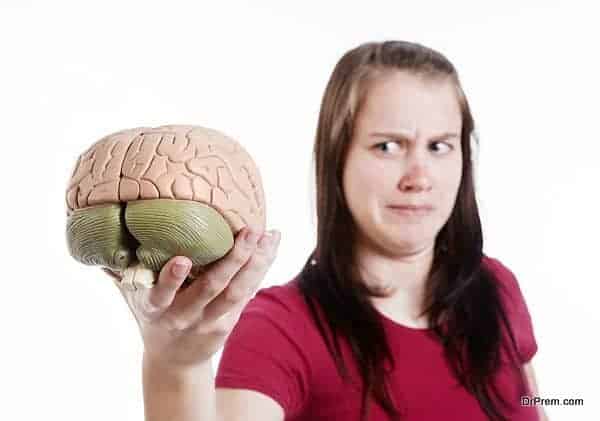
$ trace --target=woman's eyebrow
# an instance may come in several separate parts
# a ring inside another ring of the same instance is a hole
[[[397,132],[391,131],[385,131],[383,132],[373,132],[368,135],[371,137],[389,137],[398,139],[407,140],[413,142],[415,141],[411,137],[404,133]],[[429,139],[431,141],[437,141],[448,140],[453,138],[457,138],[460,136],[453,132],[445,132],[434,136]]]

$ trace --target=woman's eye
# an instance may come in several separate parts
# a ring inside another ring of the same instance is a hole
[[[453,146],[445,142],[437,141],[435,142],[433,142],[429,145],[442,145],[449,150],[452,150],[453,148]]]
[[[374,146],[376,149],[387,154],[395,149],[402,148],[402,145],[397,141],[385,141],[387,142],[382,142],[375,145]],[[448,152],[455,148],[451,144],[441,141],[435,141],[430,144],[430,149],[435,152],[439,154],[443,153],[445,147]]]
[[[382,142],[375,145],[376,146],[374,147],[383,152],[388,152],[389,150],[399,146],[397,142],[393,141],[385,141],[387,142]]]

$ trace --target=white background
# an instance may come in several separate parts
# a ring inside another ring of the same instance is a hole
[[[546,407],[552,421],[600,420],[598,338],[598,240],[600,232],[598,104],[600,76],[598,14],[589,1],[417,2],[363,2],[357,7],[345,1],[313,2],[172,2],[105,1],[92,4],[82,2],[2,1],[0,8],[0,114],[4,128],[1,137],[2,244],[0,374],[0,419],[143,420],[141,369],[142,344],[133,318],[114,285],[99,270],[78,264],[68,254],[65,241],[65,186],[78,154],[107,133],[130,127],[169,124],[197,124],[219,129],[241,141],[260,166],[267,196],[268,227],[283,232],[279,255],[263,285],[286,283],[297,273],[315,243],[311,153],[321,97],[332,68],[344,52],[366,41],[392,38],[416,41],[442,51],[457,65],[481,135],[477,184],[485,236],[485,254],[498,258],[517,275],[533,318],[539,350],[534,360],[542,398],[584,398],[584,407]]]

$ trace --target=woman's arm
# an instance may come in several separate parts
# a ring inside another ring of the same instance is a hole
[[[144,357],[143,366],[143,390],[145,414],[145,421],[160,421],[164,420],[181,421],[217,421],[216,396],[214,386],[214,380],[210,361],[194,370],[188,370],[184,372],[176,372]]]
[[[277,402],[270,397],[252,390],[219,388],[215,389],[213,372],[210,361],[196,369],[177,372],[145,359],[143,370],[143,382],[145,417],[146,421],[277,421],[284,421],[284,410]]]

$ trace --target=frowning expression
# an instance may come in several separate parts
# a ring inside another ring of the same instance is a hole
[[[371,81],[365,100],[356,117],[353,134],[343,172],[343,189],[350,211],[358,228],[359,242],[391,255],[417,252],[434,244],[436,236],[448,219],[453,209],[461,179],[462,167],[461,133],[462,125],[461,112],[453,82],[449,80],[431,80],[403,71],[395,71]],[[415,210],[399,208],[403,206],[415,206],[420,208]]]

